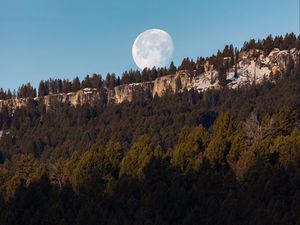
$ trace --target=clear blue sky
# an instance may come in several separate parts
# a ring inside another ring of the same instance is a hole
[[[291,32],[299,33],[299,0],[186,0],[182,1],[152,0],[84,0],[0,0],[0,87],[7,88],[16,88],[21,84],[27,82],[37,85],[41,79],[56,78],[72,78],[77,75],[82,79],[86,74],[99,73],[105,77],[107,72],[115,72],[118,76],[125,70],[137,68],[131,56],[131,47],[136,36],[142,31],[152,28],[158,28],[166,30],[173,38],[175,47],[174,56],[174,61],[177,66],[184,57],[208,56],[223,48],[225,44],[231,43],[240,48],[244,41],[253,38],[263,38],[269,34],[276,35]]]

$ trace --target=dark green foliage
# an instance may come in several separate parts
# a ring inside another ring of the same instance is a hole
[[[177,69],[176,70],[176,65],[175,67],[173,60],[170,65],[168,70],[168,74],[175,74]]]
[[[230,115],[227,113],[223,113],[221,114],[220,114],[213,127],[213,135],[209,144],[206,150],[205,151],[204,155],[208,160],[210,163],[212,167],[220,166],[224,161],[225,156],[228,152],[229,139],[232,132]]]
[[[225,88],[218,90],[209,90],[203,93],[190,90],[146,101],[137,100],[116,105],[97,104],[93,106],[85,105],[75,108],[62,104],[46,112],[45,106],[31,99],[26,107],[14,110],[14,114],[5,106],[0,113],[1,136],[0,141],[0,225],[63,224],[118,224],[122,225],[161,224],[185,225],[198,224],[239,224],[243,225],[258,224],[300,224],[300,133],[299,129],[300,95],[300,73],[298,65],[288,65],[288,71],[275,83],[266,80],[260,84],[250,84],[235,90]],[[42,81],[41,94],[44,86],[51,93],[61,93],[67,91],[75,91],[87,87],[101,90],[106,85],[109,89],[122,83],[151,80],[166,73],[167,69],[154,69],[145,69],[142,73],[130,71],[121,80],[111,73],[104,82],[100,75],[87,76],[82,82],[76,77],[71,83],[67,80],[56,80]],[[248,45],[258,46],[268,51],[278,45],[289,48],[294,45],[294,37],[291,35],[284,38],[277,37],[268,39],[258,43],[251,41]],[[233,53],[233,46],[227,46],[214,58],[217,64],[221,54],[229,58],[222,64],[226,73],[227,64],[234,64],[233,57],[238,58],[238,52]],[[199,58],[196,63],[186,58],[181,66],[187,69],[203,70],[204,58]],[[22,95],[27,95],[32,89],[28,88]],[[5,99],[7,93],[0,91]]]
[[[203,160],[202,155],[209,142],[209,135],[205,128],[201,125],[191,129],[185,127],[180,131],[178,143],[174,150],[172,154],[172,163],[177,166],[183,171],[194,170],[198,170],[201,165]]]
[[[15,89],[12,93],[10,89],[6,90],[8,91],[3,90],[3,88],[0,88],[0,100],[5,100],[15,98],[17,97],[15,91]]]
[[[80,81],[78,77],[77,77],[73,80],[72,87],[72,91],[75,92],[79,90],[80,90],[81,86]]]
[[[294,33],[287,33],[283,38],[280,34],[280,36],[275,36],[275,38],[274,38],[270,35],[266,38],[262,40],[254,41],[256,40],[252,39],[248,42],[245,42],[243,47],[242,50],[246,50],[247,51],[251,49],[258,49],[262,50],[266,53],[264,54],[269,54],[271,50],[275,48],[279,48],[281,50],[286,50],[294,48],[298,48],[299,50],[299,37],[298,35],[298,39]]]
[[[18,89],[17,96],[19,98],[32,98],[36,97],[37,93],[36,94],[36,90],[30,83],[26,83],[28,84],[23,85]],[[12,95],[8,93],[7,96],[7,97],[10,96],[12,97]]]
[[[105,82],[107,89],[112,90],[116,85],[116,75],[114,74],[110,74],[108,73],[106,77],[106,81]]]

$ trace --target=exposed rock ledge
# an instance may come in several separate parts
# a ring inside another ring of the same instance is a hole
[[[116,86],[113,90],[104,90],[101,94],[98,90],[91,88],[86,88],[76,92],[56,94],[34,98],[34,101],[45,103],[47,109],[51,109],[57,105],[64,103],[75,107],[86,103],[93,104],[100,100],[110,104],[118,104],[126,101],[130,102],[137,97],[145,99],[157,96],[161,96],[168,92],[174,93],[178,91],[194,89],[200,92],[205,90],[219,87],[218,80],[218,73],[213,68],[207,61],[205,65],[205,72],[201,74],[190,74],[184,70],[178,71],[174,74],[169,75],[157,78],[153,81]],[[240,59],[237,65],[237,71],[232,67],[227,73],[228,87],[235,88],[250,82],[259,82],[277,72],[281,72],[285,71],[288,61],[293,59],[298,64],[300,54],[299,50],[293,49],[280,51],[279,49],[275,49],[266,57],[262,51],[253,49],[240,54]],[[28,103],[29,98],[0,100],[0,111],[5,105],[12,111],[18,108],[23,107]]]
[[[182,88],[190,88],[191,84],[188,73],[184,71],[180,71],[173,75],[169,75],[162,77],[158,78],[154,81],[121,85],[116,87],[112,90],[106,90],[102,95],[97,89],[91,88],[86,88],[76,92],[65,93],[48,95],[49,96],[37,97],[32,100],[39,102],[44,103],[46,107],[46,109],[50,109],[55,106],[61,104],[68,104],[74,106],[82,105],[86,103],[92,104],[101,99],[101,98],[105,98],[105,102],[112,104],[117,104],[121,103],[125,101],[131,102],[134,98],[139,97],[139,98],[148,99],[156,95],[161,96],[169,90],[175,92],[176,88],[176,80],[178,76],[182,84]],[[0,111],[5,105],[12,111],[25,106],[28,102],[30,98],[21,98],[19,99],[0,100]]]
[[[45,104],[47,109],[51,109],[50,108],[55,106],[55,105],[64,103],[69,104],[73,106],[82,105],[86,103],[92,103],[94,99],[100,99],[100,94],[98,93],[100,92],[95,89],[90,88],[86,88],[77,92],[63,93],[59,94],[55,94],[41,97],[37,97],[33,99],[34,101],[41,102]],[[12,111],[13,111],[18,108],[25,107],[29,100],[29,98],[22,98],[18,99],[0,100],[0,109],[1,109],[5,106],[6,106]]]

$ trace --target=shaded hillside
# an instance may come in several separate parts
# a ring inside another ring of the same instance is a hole
[[[1,190],[0,207],[0,224],[6,225],[33,224],[175,224],[181,225],[200,224],[300,224],[300,173],[300,68],[299,61],[293,60],[294,64],[288,63],[269,79],[262,79],[258,82],[249,82],[241,76],[241,68],[256,68],[256,64],[249,56],[239,61],[240,68],[231,67],[226,73],[225,85],[201,91],[195,88],[184,88],[180,91],[166,91],[162,96],[154,95],[150,98],[136,96],[130,101],[124,101],[119,104],[108,104],[92,98],[75,105],[54,101],[52,107],[31,97],[27,98],[23,106],[12,111],[11,107],[3,106],[0,115],[0,186]],[[255,61],[262,63],[258,68],[268,67],[270,53],[279,56],[285,52],[271,49],[265,55],[259,54]],[[228,84],[235,81],[243,83],[232,88]],[[255,78],[258,73],[248,73],[249,77]],[[53,96],[62,96],[67,98],[67,94],[57,93]],[[50,94],[38,98],[51,99]],[[94,87],[84,87],[87,92]],[[235,71],[240,75],[234,76]]]

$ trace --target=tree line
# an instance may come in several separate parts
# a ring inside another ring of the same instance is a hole
[[[0,224],[6,225],[23,224],[169,224],[191,225],[196,224],[285,224],[300,224],[299,186],[300,150],[300,91],[300,65],[296,64],[290,71],[279,76],[275,82],[266,80],[259,84],[247,84],[237,89],[222,88],[218,90],[209,90],[202,93],[192,90],[146,101],[138,99],[117,105],[87,105],[72,107],[63,104],[47,112],[42,104],[31,99],[26,107],[17,109],[12,115],[5,106],[0,113],[0,128],[1,132],[0,145]]]
[[[171,74],[175,74],[177,70],[186,70],[191,76],[202,74],[205,70],[205,64],[207,61],[220,73],[218,78],[221,86],[225,86],[227,84],[226,75],[230,68],[235,68],[238,61],[240,51],[248,51],[251,49],[261,49],[267,56],[273,48],[278,48],[281,50],[289,50],[293,48],[300,49],[300,34],[298,37],[293,33],[288,33],[284,36],[276,36],[273,38],[270,34],[267,38],[260,40],[252,39],[244,44],[240,50],[232,45],[226,45],[222,51],[218,50],[216,54],[209,57],[199,57],[195,60],[185,57],[177,68],[172,61],[168,68],[146,68],[141,71],[137,70],[132,70],[126,71],[120,76],[118,76],[114,73],[108,73],[104,80],[100,74],[86,75],[81,82],[78,76],[72,80],[66,79],[52,79],[40,81],[39,85],[37,90],[29,83],[23,85],[16,90],[7,90],[0,89],[0,100],[4,100],[14,98],[20,98],[41,96],[79,91],[80,89],[87,88],[94,88],[98,90],[105,88],[112,90],[116,86],[133,83],[152,81],[159,77]]]
[[[256,39],[252,39],[249,41],[244,43],[243,47],[242,47],[241,51],[248,51],[251,49],[256,49],[263,50],[267,56],[274,48],[277,48],[281,50],[288,50],[294,48],[300,49],[300,35],[297,37],[293,32],[291,33],[287,33],[284,37],[281,35],[275,36],[273,39],[272,35],[270,35],[266,38],[261,40],[262,39],[254,40]]]

